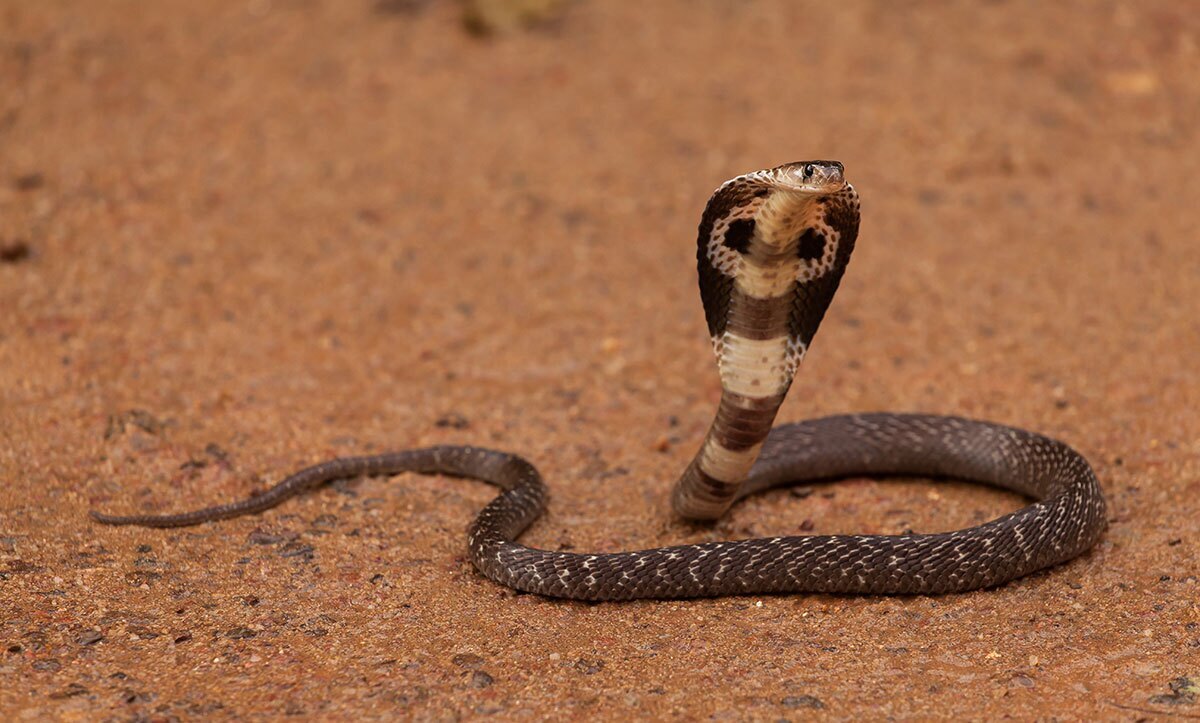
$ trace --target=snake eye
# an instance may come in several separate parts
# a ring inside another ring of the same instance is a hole
[[[812,177],[815,171],[814,165],[810,163],[805,165],[803,169],[803,175],[806,180]]]

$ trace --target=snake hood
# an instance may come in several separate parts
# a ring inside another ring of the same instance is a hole
[[[721,405],[703,445],[672,498],[677,512],[689,518],[715,519],[725,512],[756,458],[796,372],[837,289],[858,235],[859,203],[855,189],[845,180],[843,164],[836,161],[800,161],[742,175],[721,185],[710,198],[700,222],[697,245],[699,287],[723,390]]]
[[[739,176],[723,184],[712,194],[700,221],[697,246],[699,284],[707,322],[720,365],[723,359],[721,342],[728,334],[747,333],[758,339],[785,335],[794,347],[788,364],[791,374],[812,339],[840,281],[857,238],[859,223],[859,197],[845,178],[842,164],[835,161],[801,161]]]

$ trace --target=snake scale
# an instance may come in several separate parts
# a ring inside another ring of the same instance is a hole
[[[700,290],[723,390],[716,416],[700,449],[675,486],[671,503],[680,517],[716,520],[739,498],[774,486],[857,475],[951,477],[1013,490],[1037,501],[1011,513],[972,528],[934,534],[790,536],[684,545],[626,552],[589,554],[533,549],[515,541],[544,509],[548,492],[536,468],[518,455],[468,446],[444,446],[328,461],[297,472],[261,494],[241,501],[180,514],[120,516],[91,513],[98,522],[162,527],[185,526],[263,511],[332,479],[406,472],[437,473],[485,481],[503,491],[478,514],[468,533],[468,555],[479,571],[498,583],[541,595],[588,600],[619,600],[813,591],[868,594],[957,592],[998,585],[1077,556],[1097,542],[1105,526],[1105,505],[1096,477],[1083,457],[1063,443],[1031,432],[987,422],[949,416],[879,413],[834,416],[773,427],[774,419],[844,273],[859,231],[859,198],[836,161],[806,161],[741,175],[719,186],[708,202],[700,222],[697,253]]]

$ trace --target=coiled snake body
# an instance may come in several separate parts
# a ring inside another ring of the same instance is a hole
[[[701,220],[697,252],[700,289],[723,389],[718,411],[701,449],[676,484],[671,503],[678,514],[691,519],[715,520],[737,499],[773,486],[856,475],[901,475],[951,477],[1008,488],[1038,501],[980,526],[939,534],[786,536],[599,554],[546,551],[519,545],[515,540],[543,510],[548,492],[534,466],[514,454],[466,446],[445,446],[328,461],[295,473],[260,495],[241,501],[180,514],[121,516],[91,513],[98,522],[163,527],[191,525],[265,510],[318,485],[339,478],[412,472],[449,474],[489,482],[504,490],[477,516],[468,533],[468,556],[482,573],[501,584],[544,595],[589,600],[615,600],[812,591],[851,593],[949,593],[996,585],[1070,559],[1094,545],[1105,527],[1105,503],[1088,462],[1066,444],[1020,429],[958,417],[885,413],[835,416],[772,428],[773,420],[846,268],[859,230],[859,200],[837,161],[797,162],[741,176],[723,184],[710,198]]]

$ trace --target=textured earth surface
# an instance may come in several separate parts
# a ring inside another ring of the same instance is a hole
[[[0,1],[0,679],[4,719],[529,718],[805,719],[820,718],[1129,719],[1200,716],[1200,210],[1200,17],[1175,2],[804,3],[715,1],[541,3],[508,25],[437,0],[244,0],[204,3]],[[246,496],[300,466],[333,456],[436,443],[472,442],[522,452],[542,468],[554,492],[549,512],[523,539],[544,548],[595,551],[757,535],[950,530],[1020,506],[1019,497],[953,482],[854,480],[749,499],[714,529],[686,526],[667,513],[668,487],[698,446],[719,394],[694,279],[694,227],[712,187],[734,174],[799,158],[839,158],[864,197],[864,228],[851,267],[780,419],[845,411],[911,410],[985,417],[1062,437],[1094,462],[1110,504],[1110,526],[1100,545],[1077,561],[994,590],[939,598],[791,596],[587,605],[514,594],[480,577],[464,559],[464,528],[493,491],[475,482],[410,475],[337,484],[259,516],[175,531],[97,527],[85,511],[166,511]]]

